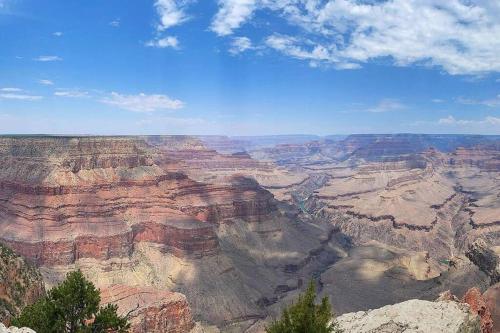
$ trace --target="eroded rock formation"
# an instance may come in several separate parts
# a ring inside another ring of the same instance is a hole
[[[182,333],[189,332],[195,325],[192,317],[190,308],[185,296],[181,294],[167,291],[162,291],[154,288],[138,287],[132,287],[120,285],[113,285],[101,291],[101,303],[105,305],[110,303],[118,305],[120,315],[127,315],[131,326],[131,332],[138,333]]]

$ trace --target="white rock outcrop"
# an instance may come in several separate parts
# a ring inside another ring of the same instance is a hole
[[[345,333],[465,333],[480,333],[480,320],[478,316],[470,312],[468,305],[454,302],[443,301],[435,302],[420,300],[411,300],[400,303],[386,306],[373,310],[348,313],[338,317],[337,320]]]
[[[12,326],[8,328],[4,325],[5,324],[0,323],[0,333],[36,333],[36,332],[28,328],[19,328]]]

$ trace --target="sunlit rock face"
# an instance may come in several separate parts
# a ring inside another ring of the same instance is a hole
[[[190,308],[185,296],[181,294],[167,291],[158,290],[154,288],[145,288],[132,287],[121,285],[113,285],[101,291],[101,303],[105,305],[110,303],[118,305],[120,315],[124,316],[128,315],[129,321],[131,325],[131,332],[138,333],[178,333],[189,332],[195,325],[192,317]]]
[[[364,312],[360,312],[345,314],[337,318],[341,328],[347,332],[358,333],[409,332],[432,332],[455,333],[481,333],[479,317],[475,314],[471,313],[467,305],[454,302],[434,302],[419,300],[409,300],[409,301],[387,306],[377,309]]]

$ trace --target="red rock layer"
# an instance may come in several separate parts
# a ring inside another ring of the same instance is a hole
[[[492,315],[493,325],[493,332],[497,333],[500,332],[500,283],[497,283],[486,290],[486,291],[483,295],[487,305],[490,310]]]
[[[164,291],[146,287],[131,287],[120,285],[113,285],[101,291],[101,302],[103,305],[111,303],[118,305],[119,314],[123,315],[127,315],[131,324],[131,332],[136,333],[185,333],[190,331],[194,326],[191,310],[185,296],[179,293]]]
[[[470,167],[472,166],[477,167],[486,171],[495,172],[500,172],[500,143],[497,144],[481,145],[471,148],[458,148],[448,160],[448,164],[452,166]]]
[[[472,288],[467,291],[462,300],[462,302],[469,304],[471,311],[479,315],[481,319],[481,333],[493,333],[493,322],[490,310],[487,304],[485,299],[481,293],[478,288]]]
[[[46,138],[12,139],[0,138],[0,240],[39,265],[68,265],[81,258],[92,258],[104,260],[114,257],[127,257],[132,253],[136,242],[152,242],[162,244],[165,250],[177,256],[201,257],[218,253],[219,245],[213,224],[223,223],[226,219],[239,218],[249,221],[259,221],[276,211],[273,196],[256,182],[241,176],[233,177],[223,184],[207,184],[193,181],[178,169],[174,172],[166,171],[151,162],[151,157],[164,154],[135,138]],[[206,151],[188,141],[176,141],[172,145],[186,147],[193,153],[192,144],[201,152]]]

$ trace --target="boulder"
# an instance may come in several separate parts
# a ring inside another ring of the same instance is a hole
[[[8,328],[1,323],[0,324],[0,333],[36,333],[36,332],[28,328],[19,328],[12,326]]]
[[[449,302],[443,301],[435,302],[420,300],[409,300],[404,302],[392,305],[385,306],[378,309],[344,314],[336,319],[345,333],[391,333],[395,332],[416,333],[428,333],[432,332],[447,333],[477,333],[481,332],[480,321],[479,317],[471,312],[468,305],[454,302]]]

